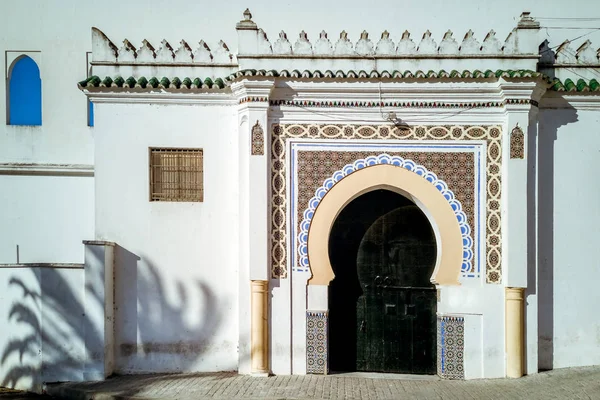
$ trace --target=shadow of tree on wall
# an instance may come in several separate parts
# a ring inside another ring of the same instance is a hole
[[[10,387],[27,386],[39,392],[43,382],[82,381],[86,358],[91,356],[90,349],[103,348],[102,327],[96,326],[86,309],[103,307],[100,294],[92,286],[104,281],[100,273],[91,280],[92,284],[84,290],[85,276],[90,270],[41,268],[12,269],[8,283],[8,289],[13,300],[2,324],[11,334],[0,354],[0,386]],[[176,354],[170,365],[156,365],[156,372],[164,371],[189,370],[202,357],[222,322],[222,304],[208,285],[200,280],[167,281],[168,268],[159,268],[150,261],[140,262],[140,258],[127,250],[117,246],[115,268],[115,332],[121,331],[121,344],[114,347],[117,372],[138,372],[145,359],[166,354]],[[132,334],[135,341],[128,341],[127,334]],[[190,315],[200,314],[200,309],[203,313],[193,319]],[[133,364],[128,358],[135,355]]]
[[[220,304],[210,286],[198,280],[172,282],[173,287],[167,287],[158,267],[150,261],[140,262],[139,258],[122,247],[117,246],[115,257],[120,268],[116,270],[115,279],[116,304],[126,307],[116,311],[115,330],[121,339],[116,345],[116,362],[122,372],[148,372],[145,360],[159,355],[164,356],[162,361],[155,360],[157,370],[168,372],[176,372],[185,371],[204,354],[212,336],[221,324],[223,315]],[[185,316],[192,309],[198,310],[196,323],[189,323]],[[173,293],[177,293],[177,299],[173,299]]]

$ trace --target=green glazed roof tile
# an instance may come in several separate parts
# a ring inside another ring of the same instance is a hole
[[[126,85],[130,88],[131,88],[135,87],[136,81],[133,77],[129,77],[125,82]]]
[[[148,85],[154,88],[157,88],[159,84],[159,82],[157,78],[156,77],[152,77],[148,82]]]
[[[411,71],[380,71],[374,70],[367,72],[363,70],[359,71],[327,70],[323,72],[319,70],[312,71],[308,70],[301,71],[297,70],[290,71],[262,70],[249,69],[238,71],[224,78],[194,78],[164,77],[160,80],[156,77],[147,78],[143,77],[136,78],[132,77],[125,79],[120,76],[112,78],[107,76],[103,80],[97,76],[92,76],[78,83],[79,88],[108,88],[175,89],[179,90],[192,89],[223,89],[233,81],[241,77],[262,76],[266,77],[336,79],[380,79],[413,80],[426,79],[430,80],[457,79],[489,79],[508,78],[513,79],[536,78],[542,77],[549,85],[549,90],[581,93],[586,92],[600,93],[600,83],[595,79],[588,81],[579,78],[575,84],[572,79],[565,79],[563,83],[557,79],[552,80],[547,76],[535,71],[527,70],[487,70],[483,72],[479,70],[469,71],[461,71],[453,70],[448,73],[444,70],[436,71],[430,70],[425,73],[421,70]]]

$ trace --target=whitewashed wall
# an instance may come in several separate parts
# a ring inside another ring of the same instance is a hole
[[[538,286],[540,343],[539,354],[540,368],[556,368],[600,364],[600,319],[597,308],[600,303],[600,293],[597,286],[600,281],[600,262],[598,256],[598,239],[600,232],[600,187],[597,176],[600,165],[600,111],[575,109],[572,104],[560,110],[552,109],[543,110],[540,115],[538,182],[538,218],[539,240]]]
[[[16,244],[20,245],[21,261],[80,262],[83,255],[82,239],[106,239],[118,242],[117,257],[117,368],[123,372],[237,369],[237,250],[237,144],[234,108],[189,106],[97,105],[95,128],[86,127],[86,100],[75,84],[87,75],[86,52],[91,49],[90,28],[96,25],[116,41],[126,37],[139,47],[143,38],[158,44],[164,37],[175,45],[182,38],[194,44],[203,38],[210,46],[222,39],[236,52],[235,24],[249,3],[235,0],[214,14],[206,3],[175,0],[169,4],[170,20],[151,3],[99,0],[84,4],[75,0],[25,0],[4,5],[0,27],[0,51],[40,51],[40,67],[43,85],[43,127],[12,127],[3,123],[6,96],[0,96],[0,163],[96,164],[96,198],[91,177],[0,176],[0,261],[16,262]],[[597,185],[593,185],[598,152],[597,112],[567,110],[542,112],[539,142],[539,286],[527,301],[539,301],[539,332],[545,337],[540,346],[540,366],[555,367],[600,363],[596,350],[599,324],[592,307],[581,306],[599,302],[594,285],[598,279],[594,253],[595,243],[587,238],[598,232]],[[582,0],[572,1],[567,13],[563,1],[527,2],[515,0],[464,7],[462,3],[434,0],[424,8],[421,1],[364,3],[356,1],[322,3],[318,11],[301,3],[279,7],[269,2],[251,4],[255,20],[273,40],[283,28],[293,43],[302,29],[313,39],[325,28],[333,41],[343,29],[355,43],[364,28],[374,41],[385,28],[396,42],[406,28],[416,42],[427,28],[438,42],[447,29],[453,30],[458,40],[471,28],[480,41],[492,27],[502,40],[515,25],[521,11],[530,10],[534,17],[580,17],[599,14],[600,4]],[[205,148],[206,194],[203,204],[148,203],[148,171],[147,148],[151,146],[196,146]],[[542,28],[552,47],[583,32],[553,29],[566,23],[543,21]],[[195,15],[194,23],[182,23],[179,14]],[[593,43],[600,44],[599,32],[588,36]],[[498,315],[487,327],[501,327]],[[5,288],[3,295],[13,297],[14,288]],[[32,356],[32,368],[42,368],[38,361]],[[6,93],[5,79],[1,79],[0,91]],[[4,72],[8,69],[4,58],[0,58]],[[492,359],[499,360],[503,355],[492,353]],[[493,300],[499,304],[501,295],[496,293]],[[9,276],[0,283],[10,286]],[[35,285],[35,275],[26,282]]]
[[[235,108],[218,106],[99,104],[97,110],[96,154],[96,239],[112,240],[118,244],[115,255],[115,300],[117,305],[115,325],[116,371],[131,373],[149,371],[205,371],[236,370],[238,363],[237,349],[238,337],[237,319],[238,283],[238,192],[237,133]],[[204,203],[149,202],[149,147],[190,147],[204,149]]]
[[[66,263],[73,262],[83,262],[84,247],[81,240],[93,238],[93,215],[94,211],[93,178],[85,176],[56,176],[0,175],[0,213],[0,263],[17,263],[17,244],[19,248],[19,263],[42,262]]]
[[[12,387],[40,392],[43,382],[74,380],[81,380],[83,375],[83,364],[85,357],[84,333],[90,324],[85,315],[83,295],[84,289],[84,271],[82,265],[77,269],[60,267],[42,268],[33,266],[10,267],[0,266],[0,346],[0,386]]]

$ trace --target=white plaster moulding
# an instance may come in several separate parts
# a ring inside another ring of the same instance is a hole
[[[271,108],[269,112],[269,122],[274,123],[286,124],[303,123],[336,124],[394,124],[385,117],[391,111],[395,112],[399,126],[427,125],[431,124],[476,125],[497,125],[506,123],[506,110],[500,108],[492,110],[488,109],[473,109],[469,110],[461,109],[435,110],[437,109],[404,110],[393,108],[376,108],[370,111],[351,109],[332,109],[326,108],[300,109],[296,107],[283,107],[279,109]]]
[[[237,68],[240,66],[236,63],[184,63],[180,62],[164,63],[142,62],[121,62],[99,61],[94,61],[89,64],[92,66],[112,66],[116,67],[127,66],[140,66],[163,67],[192,67],[205,68],[218,67]]]
[[[464,54],[460,55],[448,54],[417,54],[395,55],[371,55],[367,56],[361,55],[314,55],[292,54],[237,54],[238,61],[244,59],[307,59],[324,60],[329,59],[370,60],[377,59],[375,60],[414,59],[501,59],[527,59],[538,60],[541,56],[538,54],[519,54],[503,55],[497,54],[493,55],[485,54],[476,54],[472,55]]]
[[[54,164],[32,163],[0,163],[0,175],[54,175],[58,176],[62,175],[69,176],[94,176],[94,166],[85,164]]]
[[[157,104],[203,105],[204,106],[224,106],[237,105],[237,101],[229,90],[224,90],[225,93],[209,93],[190,90],[185,93],[171,91],[161,90],[150,92],[143,90],[136,91],[132,89],[115,91],[109,87],[107,91],[83,89],[84,94],[94,103],[133,104],[146,104],[150,103]]]
[[[579,93],[571,94],[564,92],[547,92],[540,102],[539,109],[564,109],[587,110],[592,110],[596,111],[600,110],[600,95],[597,93],[591,93],[585,94]]]
[[[475,96],[488,95],[500,96],[501,92],[500,86],[491,83],[466,85],[451,83],[440,84],[434,83],[383,83],[379,84],[375,83],[346,84],[334,83],[320,83],[316,87],[314,82],[286,82],[287,84],[282,84],[276,86],[271,97],[281,97],[293,95],[305,95],[312,94],[331,99],[342,96],[350,95],[355,97],[364,95],[369,96],[377,95],[381,94],[387,96],[412,94],[420,96],[427,95],[435,95],[446,94],[453,97],[467,100]]]
[[[81,242],[85,245],[89,245],[106,246],[116,246],[116,243],[111,241],[99,240],[84,240]]]
[[[84,264],[74,263],[15,263],[13,264],[0,264],[0,268],[17,268],[21,269],[30,268],[37,268],[60,269],[84,269]]]
[[[553,64],[547,63],[539,63],[538,65],[540,69],[544,69],[567,68],[600,68],[600,63],[560,63]]]

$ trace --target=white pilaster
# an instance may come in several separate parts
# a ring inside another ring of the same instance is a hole
[[[240,176],[239,183],[240,239],[239,248],[240,253],[239,268],[239,373],[251,373],[250,361],[251,347],[250,340],[251,322],[250,281],[268,281],[270,277],[270,159],[270,143],[268,122],[269,96],[274,84],[273,80],[249,80],[245,79],[232,84],[232,91],[238,102],[238,132]],[[252,155],[252,131],[259,127],[262,132],[263,151]]]
[[[536,249],[537,245],[536,220],[536,168],[535,145],[538,132],[538,103],[545,90],[545,84],[541,82],[512,82],[500,81],[506,105],[506,121],[503,134],[502,209],[502,225],[503,280],[504,286],[517,289],[523,287],[525,296],[524,325],[524,374],[537,373],[537,282]],[[522,131],[524,135],[522,143],[522,154],[511,154],[511,138]]]

